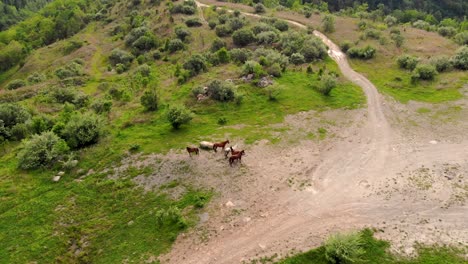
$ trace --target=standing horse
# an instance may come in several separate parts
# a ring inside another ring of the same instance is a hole
[[[215,143],[213,145],[213,149],[216,153],[217,152],[217,148],[219,147],[223,149],[225,148],[226,144],[230,143],[229,140],[227,140],[223,142]]]
[[[244,154],[245,156],[245,151],[243,150],[241,151],[237,154],[236,155],[232,155],[229,159],[229,163],[232,168],[232,164],[237,160],[239,160],[240,164],[241,163],[241,159]]]
[[[186,147],[187,152],[188,152],[190,157],[191,157],[191,153],[196,153],[194,154],[199,155],[199,149],[196,147]]]

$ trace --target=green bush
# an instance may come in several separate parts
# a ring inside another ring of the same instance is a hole
[[[305,41],[301,50],[301,53],[304,57],[306,62],[310,62],[316,60],[323,59],[325,58],[327,54],[327,50],[325,45],[324,44],[319,38],[315,37],[310,37]]]
[[[289,25],[286,21],[282,20],[278,20],[273,23],[274,28],[275,28],[280,31],[284,32],[289,30]]]
[[[348,50],[348,55],[352,58],[357,58],[361,59],[366,60],[370,59],[374,57],[376,53],[376,49],[374,47],[370,46],[365,46],[367,47],[361,48],[353,47]]]
[[[30,128],[28,124],[23,123],[21,124],[17,124],[11,128],[10,133],[11,139],[17,141],[21,140],[27,137],[30,133]]]
[[[230,50],[230,56],[232,60],[238,63],[244,63],[252,57],[252,51],[248,49],[241,48],[239,49],[234,49]]]
[[[452,27],[441,27],[438,29],[438,33],[442,36],[447,37],[451,37],[455,36],[456,33],[457,35],[457,29]]]
[[[203,25],[199,18],[190,18],[185,21],[185,24],[189,27],[199,27]]]
[[[412,23],[413,27],[424,30],[429,31],[431,26],[429,23],[422,20],[418,20]]]
[[[168,46],[168,51],[172,53],[175,52],[179,50],[183,50],[185,47],[184,43],[179,39],[173,39],[169,41]]]
[[[213,20],[211,20],[208,22],[208,26],[211,27],[209,28],[213,30],[217,26],[217,22]]]
[[[416,80],[420,79],[425,80],[433,80],[437,73],[437,71],[435,67],[431,65],[427,64],[418,64],[414,70],[412,76],[412,80]]]
[[[346,53],[353,45],[352,42],[348,41],[345,41],[340,44],[340,49],[344,52]]]
[[[454,67],[461,70],[468,70],[468,46],[466,45],[457,50],[456,54],[452,57],[452,62]]]
[[[108,100],[104,100],[100,99],[93,102],[90,107],[98,114],[106,113],[110,112],[110,111],[112,107],[112,101]]]
[[[266,7],[261,3],[257,3],[256,5],[255,3],[254,9],[255,13],[259,14],[267,12],[266,11]]]
[[[147,111],[154,111],[158,109],[158,97],[156,91],[156,89],[147,89],[141,97],[140,100],[141,104],[145,109]]]
[[[288,57],[275,50],[276,49],[257,48],[254,53],[254,57],[258,59],[258,60],[262,66],[270,66],[276,63],[280,65],[282,70],[285,70],[289,63],[289,61]]]
[[[229,82],[225,82],[217,80],[212,80],[208,85],[208,91],[207,89],[208,94],[212,99],[223,102],[232,101],[235,97],[235,89],[233,84]]]
[[[181,26],[175,28],[175,33],[178,39],[182,40],[180,41],[185,41],[191,34],[189,30],[183,27],[179,27]]]
[[[94,114],[88,113],[83,114],[77,113],[71,117],[69,121],[65,126],[62,131],[62,136],[66,141],[69,147],[75,149],[80,148],[97,143],[99,139],[103,132],[103,122],[100,117]]]
[[[269,100],[272,101],[276,101],[278,98],[281,92],[281,91],[280,87],[276,86],[267,86],[269,87],[265,88],[265,92],[268,97]]]
[[[15,79],[17,80],[14,80],[8,83],[6,87],[9,90],[14,90],[24,86],[26,86],[26,82],[25,81],[20,79]]]
[[[141,64],[143,65],[138,66],[135,71],[135,75],[139,75],[143,77],[149,77],[151,74],[151,67],[146,64]]]
[[[23,124],[27,122],[31,117],[29,113],[25,108],[18,104],[14,103],[2,103],[0,106],[0,141],[7,140],[12,138],[12,131],[15,126]]]
[[[242,74],[244,75],[253,74],[257,78],[259,78],[266,75],[266,73],[263,69],[263,68],[258,62],[250,60],[251,61],[246,61],[243,66]]]
[[[19,168],[24,169],[34,169],[38,168],[52,165],[63,158],[68,152],[69,148],[65,142],[52,132],[45,132],[39,135],[33,135],[30,140],[23,141],[21,148],[18,154],[18,162]]]
[[[228,50],[224,47],[220,49],[216,52],[216,54],[220,63],[228,63],[230,60],[229,54]]]
[[[331,263],[353,263],[361,259],[360,258],[365,252],[363,248],[363,244],[361,234],[356,232],[345,234],[338,234],[330,236],[324,243],[325,253],[325,258]]]
[[[234,17],[228,21],[228,26],[232,29],[230,30],[235,31],[244,27],[245,23],[243,19],[236,17]]]
[[[72,40],[74,39],[67,41],[63,49],[63,53],[66,55],[70,54],[71,53],[76,50],[77,50],[82,47],[84,43],[83,42],[78,40]]]
[[[262,23],[257,23],[252,27],[252,31],[257,35],[262,32],[272,31],[276,31],[278,30],[274,27],[266,23],[260,22]]]
[[[436,68],[437,72],[444,72],[450,70],[452,66],[452,63],[449,57],[445,56],[439,56],[441,57],[436,57],[431,59],[430,62],[430,64],[434,66]]]
[[[232,29],[227,25],[217,25],[215,31],[217,36],[220,37],[224,37],[228,36],[232,33]]]
[[[397,63],[400,68],[410,70],[414,70],[418,64],[420,60],[418,57],[413,56],[405,54],[397,58]]]
[[[369,29],[364,32],[365,39],[366,38],[370,38],[378,40],[381,36],[381,32],[374,29]]]
[[[387,26],[391,27],[397,24],[398,22],[397,18],[394,17],[390,15],[389,15],[385,17],[384,22]]]
[[[264,32],[258,33],[256,37],[257,39],[257,43],[261,45],[270,45],[278,41],[279,39],[279,37],[277,33],[273,31],[266,31]]]
[[[54,125],[54,122],[48,117],[44,115],[37,115],[39,116],[35,116],[31,119],[31,123],[30,127],[33,133],[36,134],[41,134],[41,133],[46,131],[51,130]]]
[[[202,72],[206,71],[207,69],[207,63],[205,59],[202,55],[198,54],[194,54],[183,64],[183,68],[188,71],[189,71],[190,75],[191,76],[195,76]]]
[[[60,79],[64,79],[83,75],[83,69],[82,65],[75,61],[72,62],[68,64],[63,67],[59,68],[55,71],[55,75]]]
[[[45,80],[46,80],[46,76],[43,74],[35,72],[27,77],[27,82],[28,80],[29,84],[34,84],[39,83]]]
[[[335,31],[335,18],[333,15],[327,14],[322,18],[322,27],[323,31],[327,33],[331,33]]]
[[[305,61],[304,56],[302,54],[298,53],[293,53],[290,57],[291,64],[292,63],[296,65],[303,64]]]
[[[330,74],[324,74],[326,75],[322,75],[319,85],[316,87],[318,92],[319,91],[322,94],[326,96],[328,96],[331,92],[337,85],[337,81],[336,77]]]
[[[215,38],[211,46],[211,49],[209,49],[213,52],[215,52],[224,47],[226,47],[226,44],[224,40],[223,42],[223,40],[219,38]]]
[[[191,113],[189,110],[182,106],[171,106],[168,111],[167,115],[167,119],[170,123],[174,129],[178,129],[181,125],[189,123],[192,119],[193,118]]]
[[[241,46],[245,46],[256,41],[255,36],[252,31],[253,30],[247,29],[239,29],[233,33],[232,38],[235,45]]]
[[[112,65],[116,66],[117,64],[121,64],[125,66],[131,64],[135,57],[131,54],[128,52],[124,51],[120,49],[113,49],[109,58],[109,59]]]
[[[464,31],[460,33],[459,32],[456,36],[455,34],[454,40],[457,44],[462,45],[468,45],[468,31]]]

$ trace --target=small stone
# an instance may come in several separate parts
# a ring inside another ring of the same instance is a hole
[[[225,205],[228,207],[234,207],[234,203],[230,201],[228,201]]]
[[[134,224],[134,221],[132,220],[128,222],[127,225],[130,226]]]
[[[259,247],[263,250],[267,249],[266,248],[266,246],[262,244],[258,244]]]
[[[242,220],[245,222],[246,222],[246,223],[251,221],[251,218],[250,217],[246,217]]]
[[[431,140],[429,143],[434,145],[438,143],[436,140]]]
[[[60,180],[61,176],[57,175],[58,176],[54,176],[52,180],[55,182],[58,182]]]
[[[57,173],[58,176],[62,176],[66,173],[63,171],[61,171]]]

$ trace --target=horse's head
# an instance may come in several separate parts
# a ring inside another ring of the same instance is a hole
[[[227,141],[225,142],[229,144],[230,143],[229,140],[225,140]]]
[[[245,155],[245,151],[243,149],[240,153],[241,156]]]

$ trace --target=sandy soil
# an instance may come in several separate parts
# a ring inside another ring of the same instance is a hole
[[[176,179],[216,190],[218,194],[202,216],[198,226],[178,238],[171,252],[159,258],[164,263],[240,263],[276,253],[282,257],[294,250],[305,250],[319,245],[329,233],[374,226],[379,237],[393,241],[395,251],[413,254],[415,241],[428,244],[437,243],[460,245],[468,245],[468,212],[466,204],[468,197],[468,127],[466,98],[455,103],[435,106],[412,103],[402,105],[380,95],[370,81],[350,68],[344,55],[336,45],[319,32],[315,32],[329,48],[329,54],[339,65],[343,75],[361,87],[367,96],[367,109],[349,111],[339,110],[323,113],[307,112],[288,117],[282,126],[290,128],[282,143],[273,145],[263,142],[246,147],[247,156],[243,157],[243,163],[231,168],[221,153],[202,152],[200,156],[191,158],[185,153],[172,152],[165,156],[155,155],[126,161],[133,166],[153,166],[157,170],[150,176],[137,176],[136,181],[149,190]],[[329,136],[323,140],[300,140],[304,135],[325,126]],[[433,109],[430,113],[418,113],[421,106]],[[244,148],[239,138],[236,143]],[[289,21],[300,27],[304,25]]]

